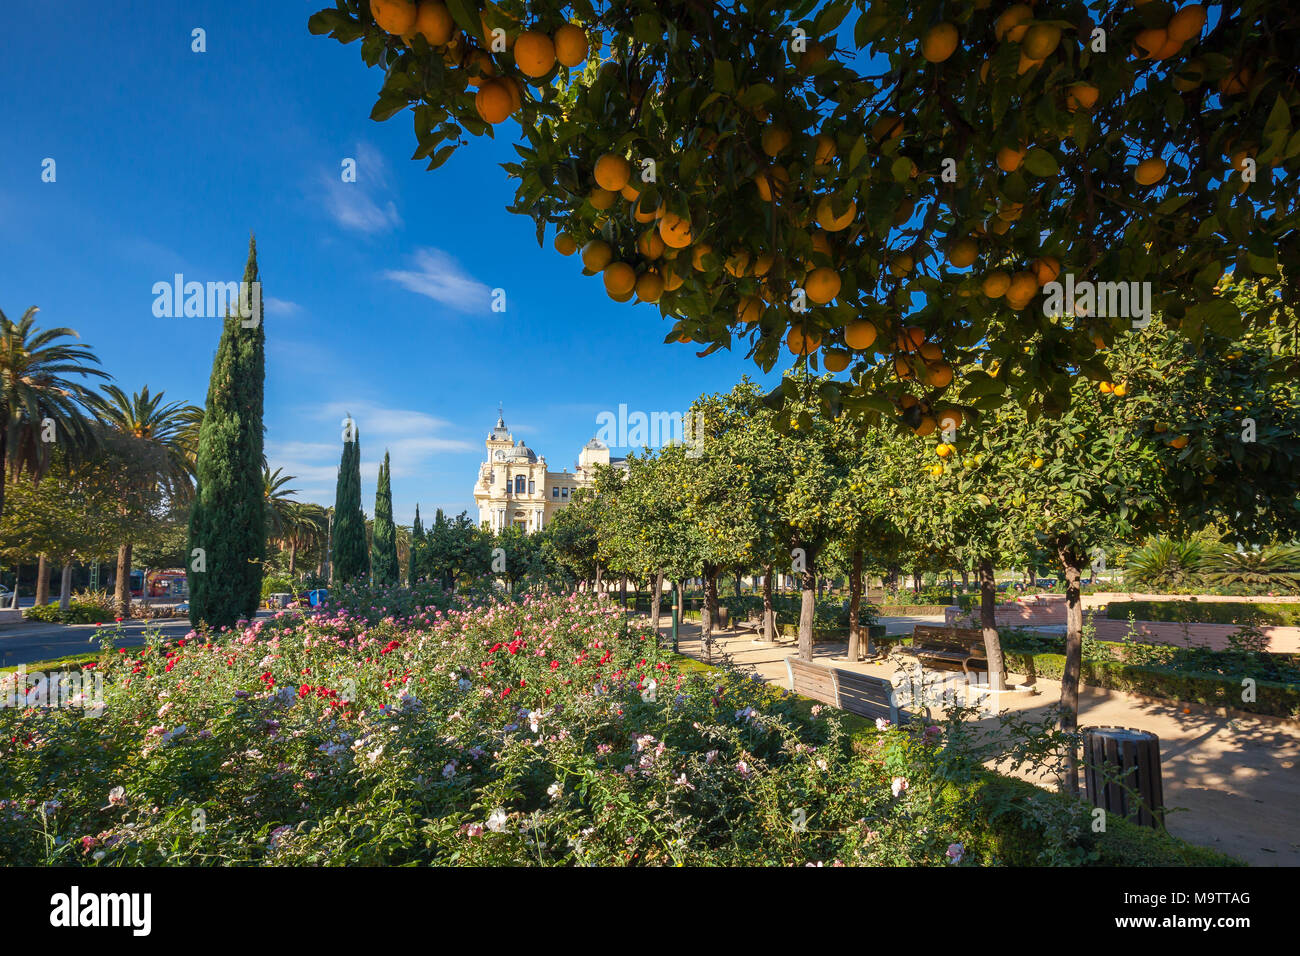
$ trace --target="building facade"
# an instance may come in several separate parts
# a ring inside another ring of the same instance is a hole
[[[596,467],[601,464],[626,469],[626,459],[611,457],[608,446],[594,438],[583,447],[573,470],[549,471],[545,456],[539,456],[521,441],[515,442],[501,415],[486,440],[487,459],[481,464],[474,490],[481,525],[496,533],[514,525],[529,533],[542,530],[558,510],[568,505],[577,489],[594,485]]]

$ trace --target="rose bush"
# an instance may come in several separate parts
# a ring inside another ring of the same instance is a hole
[[[516,602],[451,599],[390,613],[382,594],[359,591],[319,615],[280,614],[231,631],[104,652],[105,709],[96,719],[71,709],[0,708],[0,862],[28,864],[686,864],[975,864],[1003,862],[989,825],[993,812],[959,794],[982,770],[959,722],[875,730],[852,745],[840,713],[782,693],[733,670],[693,668],[659,646],[650,630],[586,596],[527,596]],[[1036,840],[1080,860],[1090,857],[1069,829],[1053,824],[1065,840]]]

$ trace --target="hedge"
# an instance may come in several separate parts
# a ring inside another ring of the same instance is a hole
[[[1179,671],[1114,661],[1084,660],[1081,664],[1081,683],[1134,694],[1213,706],[1223,706],[1246,712],[1286,718],[1300,716],[1300,683],[1256,679],[1256,701],[1241,701],[1241,678],[1216,674]],[[1064,655],[1052,653],[1023,653],[1007,649],[1007,668],[1020,673],[1059,680],[1064,670]]]
[[[1064,798],[1027,781],[986,771],[966,786],[949,785],[942,799],[969,810],[972,818],[978,810],[984,837],[977,848],[981,854],[1006,866],[1031,866],[1037,864],[1045,839],[1041,829],[1028,814],[1009,812],[1030,801]],[[1090,809],[1082,803],[1079,808],[1080,847],[1094,857],[1088,865],[1109,866],[1165,867],[1200,866],[1225,867],[1245,866],[1243,862],[1214,850],[1188,843],[1163,831],[1141,827],[1115,815],[1108,815],[1105,833],[1092,833]],[[873,720],[841,710],[841,724],[855,752],[870,753],[879,734]],[[680,671],[703,673],[714,671],[718,668],[681,655],[676,660]],[[800,718],[812,721],[811,709],[817,702],[794,694],[788,698]],[[768,686],[774,697],[787,692],[770,682]]]
[[[1107,604],[1106,617],[1113,620],[1127,620],[1131,617],[1139,621],[1185,623],[1246,624],[1281,626],[1300,626],[1300,604],[1285,603],[1210,602],[1188,601],[1129,601]]]

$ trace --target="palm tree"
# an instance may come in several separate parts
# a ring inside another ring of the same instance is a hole
[[[94,438],[85,409],[94,403],[94,394],[86,384],[71,380],[68,376],[111,378],[106,371],[93,367],[100,362],[89,347],[60,341],[78,337],[76,331],[66,328],[36,329],[33,324],[38,308],[30,307],[16,324],[0,310],[0,513],[3,513],[5,481],[25,471],[38,481],[48,466],[54,442],[45,437],[52,422],[54,439],[72,456],[94,445]]]
[[[282,474],[282,468],[276,468],[273,472],[264,464],[263,468],[264,488],[264,497],[266,505],[266,522],[268,538],[272,541],[279,542],[287,541],[296,519],[296,510],[300,503],[291,496],[298,494],[298,490],[284,487],[289,483],[296,480],[296,476]]]
[[[193,462],[186,438],[187,426],[201,410],[180,402],[164,403],[164,393],[151,394],[147,386],[141,391],[129,396],[116,386],[108,385],[92,403],[101,421],[124,446],[119,455],[129,467],[131,488],[149,499],[164,494],[174,502],[187,501],[193,494]],[[115,601],[120,615],[127,616],[130,604],[129,581],[133,543],[129,538],[119,546],[115,592]],[[124,501],[122,510],[123,518],[129,517],[130,507]]]

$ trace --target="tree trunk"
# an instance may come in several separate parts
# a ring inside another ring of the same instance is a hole
[[[10,608],[15,609],[19,607],[20,580],[21,574],[21,566],[16,564],[14,570],[14,584]]]
[[[46,554],[41,554],[38,558],[37,578],[35,588],[34,606],[41,606],[49,602],[49,570]]]
[[[913,588],[918,597],[922,589],[922,576],[920,572],[914,571],[912,575],[913,579]]]
[[[297,536],[290,538],[290,546],[289,565],[288,570],[291,577],[293,576],[296,570]]]
[[[1061,729],[1068,734],[1075,734],[1078,726],[1078,706],[1082,642],[1082,613],[1080,590],[1082,560],[1072,545],[1062,545],[1058,552],[1065,576],[1067,621],[1065,657],[1060,697]],[[1065,780],[1066,791],[1075,796],[1079,791],[1077,745],[1071,741],[1067,746]]]
[[[962,588],[963,592],[968,591],[970,582],[969,579],[969,570],[963,567],[960,572],[962,583]]]
[[[626,608],[627,585],[628,580],[626,575],[621,577],[620,588],[620,603],[621,607]]]
[[[61,576],[59,605],[62,611],[66,611],[70,608],[73,565],[70,561],[63,566]]]
[[[734,593],[736,598],[742,597],[742,584],[740,572],[737,572],[735,577],[734,588]]]
[[[762,589],[763,595],[763,633],[765,641],[776,643],[777,637],[776,620],[773,605],[773,568],[769,565],[765,570]]]
[[[114,601],[116,616],[123,618],[129,618],[131,597],[130,590],[130,575],[133,545],[129,542],[119,547],[115,585],[115,592]]]
[[[705,646],[706,660],[711,663],[714,624],[717,619],[718,604],[717,583],[718,569],[707,563],[704,567],[705,575],[705,595],[704,606],[701,617],[703,642]]]
[[[801,576],[801,606],[798,633],[798,655],[801,660],[813,661],[813,628],[816,600],[817,578],[812,566],[812,558],[809,554],[808,564]]]
[[[661,614],[661,602],[662,590],[665,576],[662,570],[655,573],[652,578],[652,591],[650,597],[650,620],[652,629],[658,634],[659,625]]]
[[[855,663],[861,659],[861,641],[859,619],[862,591],[862,574],[863,554],[861,549],[855,549],[852,556],[852,567],[849,584],[850,591],[848,660]],[[872,651],[869,638],[868,640],[868,654]]]
[[[1006,689],[1006,673],[1004,656],[1000,644],[1000,638],[996,623],[996,592],[994,563],[991,557],[982,558],[979,564],[979,574],[981,590],[981,626],[988,662],[990,687],[995,690]]]
[[[1035,569],[1031,566],[1025,569],[1023,582],[1026,589],[1033,589],[1036,582],[1036,578]]]

